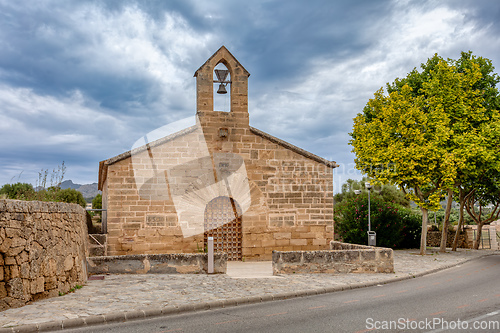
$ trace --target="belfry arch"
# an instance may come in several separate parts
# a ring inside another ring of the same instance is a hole
[[[197,114],[200,120],[202,126],[212,123],[221,121],[216,117],[220,117],[219,113],[214,107],[214,94],[216,94],[220,84],[214,83],[214,72],[217,66],[226,66],[230,80],[225,87],[229,96],[229,106],[225,113],[222,126],[230,128],[248,128],[249,124],[248,109],[248,77],[251,75],[223,45],[219,50],[210,57],[194,74],[196,78],[197,106]]]
[[[230,112],[231,103],[231,75],[230,71],[226,65],[221,61],[215,66],[213,78],[214,78],[213,91],[213,99],[214,111]]]

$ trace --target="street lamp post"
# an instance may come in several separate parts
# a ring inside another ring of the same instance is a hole
[[[368,191],[368,232],[372,231],[371,230],[371,220],[370,203],[370,194],[372,186],[369,182],[365,182],[365,187]]]
[[[371,204],[370,196],[373,185],[370,184],[370,182],[365,182],[365,187],[368,191],[368,245],[371,246],[376,246],[376,233],[375,231],[371,231],[371,207],[370,202]]]
[[[376,233],[375,231],[371,231],[371,220],[370,193],[373,186],[368,182],[365,182],[365,187],[368,191],[368,233],[367,231],[368,237],[368,245],[371,246],[376,246]],[[355,195],[359,195],[361,194],[361,190],[354,190]]]

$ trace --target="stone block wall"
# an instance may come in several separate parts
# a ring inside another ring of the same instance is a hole
[[[31,201],[5,200],[0,200],[0,310],[22,306],[28,302],[47,297],[57,296],[61,293],[65,293],[78,284],[83,285],[87,279],[86,265],[87,243],[86,211],[80,206],[73,204]]]
[[[257,260],[271,260],[272,250],[313,250],[328,249],[328,244],[333,236],[333,169],[328,166],[282,146],[249,130],[243,131],[244,135],[236,134],[230,128],[228,142],[211,141],[207,143],[210,151],[234,153],[243,159],[248,179],[248,191],[233,191],[233,196],[238,205],[246,208],[242,218],[242,253],[245,258]],[[135,182],[141,172],[147,177],[147,169],[150,162],[149,153],[162,163],[161,168],[175,171],[176,156],[187,155],[190,132],[183,137],[178,137],[157,146],[151,145],[150,151],[143,151],[107,165],[107,176],[103,186],[103,203],[107,211],[108,255],[175,253],[194,253],[203,247],[203,221],[205,206],[213,199],[220,195],[227,195],[227,189],[220,185],[193,190],[193,198],[187,197],[180,205],[173,200],[171,184],[165,184],[165,173],[151,177],[149,182],[157,184],[156,188],[146,190]],[[189,228],[179,222],[177,207],[185,213],[198,214],[199,225]],[[187,189],[191,183],[196,185],[196,179],[185,177],[175,182],[177,186],[184,181]]]
[[[367,250],[376,249],[376,247],[369,246],[365,245],[357,244],[346,243],[337,241],[331,241],[330,244],[330,249],[333,250],[356,250],[358,249],[363,250]],[[385,248],[381,248],[379,249],[383,249]]]
[[[336,163],[322,158],[250,126],[248,108],[248,72],[225,47],[221,48],[196,71],[197,93],[196,125],[152,142],[139,141],[135,149],[101,162],[99,169],[99,187],[103,192],[103,208],[107,208],[108,255],[171,253],[192,253],[204,246],[204,215],[207,205],[218,197],[230,197],[243,212],[241,220],[241,254],[245,259],[271,260],[272,250],[313,250],[328,249],[328,243],[333,237],[333,173]],[[230,72],[230,112],[214,111],[214,68],[221,62]]]
[[[243,255],[247,258],[258,260],[271,260],[273,251],[301,251],[328,249],[328,243],[331,239],[331,235],[330,228],[325,225],[298,225],[296,226],[285,226],[271,227],[265,226],[261,228],[251,226],[243,229],[245,245],[243,248]]]
[[[427,246],[434,247],[440,247],[441,241],[442,231],[428,231],[427,236]],[[463,232],[459,234],[458,244],[458,248],[472,248],[473,242],[472,237],[468,237],[468,232]],[[455,235],[455,231],[448,231],[447,238],[447,242],[446,247],[450,248],[453,246],[453,242]]]
[[[274,251],[272,259],[273,271],[273,275],[295,273],[299,274],[310,273],[394,273],[393,254],[393,250],[388,248],[382,248],[336,242],[332,240],[331,245],[332,250],[316,251]]]
[[[107,256],[99,257],[88,257],[88,270],[90,274],[104,274],[108,273],[117,274],[144,274],[148,273],[167,274],[195,274],[208,272],[208,256],[205,252],[196,254],[176,254],[138,255]],[[227,267],[227,253],[214,253],[214,273],[225,274]]]

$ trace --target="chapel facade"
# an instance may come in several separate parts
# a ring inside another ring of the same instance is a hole
[[[227,252],[229,260],[271,260],[272,251],[311,250],[329,249],[328,244],[333,238],[333,169],[338,165],[257,129],[249,125],[248,98],[248,72],[223,45],[196,72],[197,110],[192,125],[177,131],[157,131],[157,136],[147,135],[139,140],[132,150],[100,162],[99,167],[99,189],[103,192],[104,230],[107,234],[107,255],[174,253],[192,253],[205,251],[208,237],[214,237],[215,250]],[[214,83],[219,92],[228,91],[229,111],[214,111]],[[221,72],[217,69],[223,65],[226,69]]]

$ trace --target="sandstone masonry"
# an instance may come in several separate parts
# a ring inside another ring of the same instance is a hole
[[[427,246],[434,247],[440,247],[441,241],[442,231],[427,231]],[[461,232],[459,235],[458,248],[473,248],[473,238],[466,232]],[[455,235],[455,231],[448,231],[447,238],[447,242],[446,247],[452,248],[453,242]]]
[[[313,251],[274,251],[272,259],[273,271],[273,275],[295,273],[299,274],[310,273],[394,273],[394,267],[393,250],[389,248],[384,248],[345,243],[334,241],[330,243],[331,250]]]
[[[87,243],[86,212],[80,205],[72,204],[32,201],[0,200],[0,311],[12,307],[20,307],[31,301],[47,297],[57,296],[61,293],[65,293],[78,284],[83,285],[87,279],[86,265]]]
[[[199,274],[208,272],[208,254],[204,253],[198,253],[194,254],[157,254],[149,255],[145,254],[112,256],[88,257],[88,270],[90,274],[164,274]],[[214,273],[219,274],[225,274],[227,270],[227,253],[214,253]]]
[[[108,235],[108,255],[175,253],[195,253],[206,247],[207,233],[214,232],[216,245],[223,237],[232,249],[216,248],[216,251],[227,252],[230,256],[228,260],[250,259],[257,260],[270,260],[273,250],[284,251],[328,249],[333,236],[333,170],[336,164],[250,126],[248,108],[248,72],[225,47],[222,47],[195,72],[197,88],[197,124],[180,131],[101,162],[99,168],[99,189],[103,190],[104,228]],[[224,64],[230,73],[230,111],[226,112],[214,110],[214,67]],[[238,216],[234,221],[226,220],[233,212]],[[230,252],[235,249],[240,252],[233,259]],[[207,225],[216,225],[215,231],[207,229]],[[205,156],[196,156],[205,149]]]

